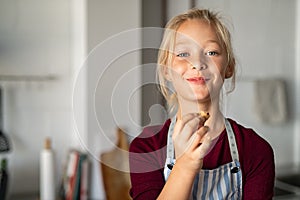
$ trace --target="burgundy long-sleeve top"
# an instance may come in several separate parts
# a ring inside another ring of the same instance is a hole
[[[130,168],[131,186],[130,194],[133,199],[149,200],[156,199],[164,186],[165,182],[163,172],[164,165],[166,160],[166,155],[167,137],[170,120],[167,120],[163,126],[156,126],[146,127],[140,135],[133,140],[130,146]],[[250,200],[263,200],[272,199],[273,193],[275,175],[274,156],[272,148],[266,141],[252,130],[242,126],[233,120],[229,119],[234,132],[239,154],[239,159],[241,166],[243,181],[243,199]],[[226,130],[224,129],[214,147],[205,157],[203,163],[203,169],[213,169],[232,161]]]

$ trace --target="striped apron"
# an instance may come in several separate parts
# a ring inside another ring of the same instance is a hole
[[[195,200],[198,199],[206,200],[209,199],[219,199],[217,200],[230,199],[235,200],[242,199],[242,173],[240,169],[239,157],[236,143],[234,133],[230,124],[228,120],[225,117],[225,125],[228,139],[230,147],[230,151],[231,155],[233,161],[229,163],[223,165],[215,169],[209,170],[205,169],[201,169],[199,173],[195,178],[190,198]],[[174,158],[174,148],[172,139],[172,135],[176,121],[176,117],[174,117],[171,122],[168,133],[167,152],[167,156],[165,165],[164,170],[164,177],[166,181],[171,173],[172,168],[176,161]]]

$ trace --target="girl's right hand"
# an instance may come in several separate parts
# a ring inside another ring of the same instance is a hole
[[[182,116],[182,119],[177,120],[172,137],[173,142],[175,151],[176,165],[180,165],[186,170],[197,173],[202,168],[204,156],[207,154],[209,149],[211,148],[212,144],[211,138],[207,135],[208,127],[204,125],[206,119],[198,114],[192,113]]]

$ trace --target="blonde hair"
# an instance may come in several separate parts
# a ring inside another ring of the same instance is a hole
[[[176,108],[178,104],[176,95],[168,86],[168,81],[165,76],[167,68],[167,66],[171,66],[172,61],[173,57],[172,52],[174,51],[175,45],[176,32],[180,26],[182,24],[186,21],[192,19],[199,19],[204,20],[211,25],[215,30],[217,36],[226,52],[228,64],[227,68],[229,73],[225,73],[225,78],[232,78],[231,87],[231,92],[234,88],[235,84],[235,57],[232,49],[230,32],[227,28],[223,23],[219,14],[205,9],[200,9],[194,8],[189,10],[185,13],[176,16],[169,21],[165,27],[165,30],[161,44],[158,54],[157,79],[158,77],[160,91],[165,98],[168,104],[170,112]]]

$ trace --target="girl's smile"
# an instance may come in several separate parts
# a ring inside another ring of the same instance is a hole
[[[199,85],[205,85],[208,80],[209,82],[209,78],[205,78],[207,77],[199,76],[201,77],[193,77],[185,79],[189,82],[189,83]]]

